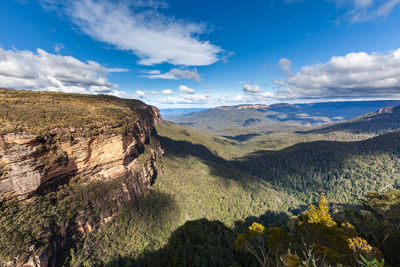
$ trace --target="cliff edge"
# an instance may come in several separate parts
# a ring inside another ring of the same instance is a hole
[[[99,96],[0,89],[0,201],[34,202],[40,196],[57,191],[59,187],[73,180],[79,181],[79,186],[97,183],[113,183],[112,189],[104,189],[91,204],[100,206],[99,211],[91,222],[86,219],[91,211],[80,211],[72,216],[65,228],[61,230],[62,234],[54,234],[55,229],[48,229],[55,237],[48,244],[40,249],[40,254],[34,242],[27,247],[22,255],[0,255],[1,262],[5,262],[11,266],[56,266],[57,255],[66,245],[71,236],[91,231],[102,222],[111,220],[123,203],[134,200],[144,192],[149,190],[157,175],[157,163],[163,152],[159,142],[155,127],[161,120],[158,109],[137,100],[122,99],[111,96]]]

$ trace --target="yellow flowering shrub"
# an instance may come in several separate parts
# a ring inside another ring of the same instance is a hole
[[[251,235],[261,235],[265,234],[266,228],[267,227],[265,227],[261,224],[254,222],[248,229],[248,233]]]
[[[324,193],[322,193],[321,196],[320,200],[318,204],[318,207],[312,204],[309,207],[309,209],[302,213],[299,217],[298,224],[300,225],[305,223],[312,224],[321,224],[328,227],[332,227],[336,226],[336,223],[331,216],[330,212],[329,211],[329,203],[326,199]]]
[[[351,224],[347,222],[345,222],[341,224],[341,228],[345,233],[348,236],[356,236],[357,234],[357,232],[354,226]]]
[[[351,238],[348,238],[348,244],[350,249],[356,252],[361,252],[367,254],[369,254],[372,250],[372,246],[368,244],[368,242],[364,239],[360,237],[355,237]]]
[[[248,229],[247,233],[240,234],[238,235],[236,240],[235,241],[236,249],[240,250],[240,249],[244,248],[249,245],[251,245],[251,242],[255,240],[256,239],[266,239],[265,235],[267,231],[267,228],[261,224],[254,222],[250,227],[249,225]]]
[[[248,229],[247,233],[243,234],[239,234],[235,242],[236,248],[238,250],[244,249],[253,255],[257,260],[259,264],[263,267],[267,266],[268,260],[268,255],[269,249],[267,243],[267,228],[261,224],[254,222]]]
[[[345,264],[352,262],[359,258],[358,254],[374,257],[379,254],[377,249],[368,244],[366,240],[359,237],[354,226],[347,222],[342,223],[340,226],[334,221],[329,211],[329,203],[323,193],[318,204],[319,205],[310,205],[308,209],[298,216],[298,220],[296,228],[301,234],[308,245],[313,245],[314,251],[316,254],[325,256],[330,262],[341,262]]]

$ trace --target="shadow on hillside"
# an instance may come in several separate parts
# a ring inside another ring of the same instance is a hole
[[[400,132],[393,132],[363,141],[346,142],[332,141],[318,141],[306,143],[299,143],[279,151],[260,150],[242,157],[229,161],[218,156],[203,145],[184,141],[178,141],[163,136],[159,137],[167,155],[179,158],[190,156],[197,157],[209,167],[212,175],[225,178],[227,185],[233,180],[238,182],[247,190],[254,190],[254,180],[247,178],[251,175],[262,179],[274,185],[285,189],[303,194],[314,192],[317,198],[320,192],[324,192],[342,190],[346,191],[342,179],[349,181],[360,180],[366,181],[370,184],[363,185],[363,189],[353,186],[357,191],[356,195],[360,195],[362,190],[378,190],[379,185],[373,181],[381,174],[389,175],[384,164],[380,164],[379,170],[370,170],[369,166],[377,160],[383,160],[388,156],[395,160],[400,156]],[[363,179],[365,170],[372,174]],[[392,168],[397,168],[395,163]]]
[[[303,124],[309,124],[324,123],[327,121],[322,118],[314,117],[300,117],[295,114],[289,114],[288,116],[284,117],[280,117],[279,113],[278,115],[272,114],[273,115],[268,115],[265,117],[271,120],[281,122],[295,122]]]
[[[244,142],[249,140],[255,137],[260,136],[260,134],[256,133],[251,133],[247,134],[243,134],[239,135],[231,136],[222,135],[222,137],[232,140],[240,142]]]
[[[165,150],[165,154],[178,157],[194,156],[206,162],[210,162],[223,165],[229,165],[230,163],[224,159],[216,155],[203,145],[199,144],[194,144],[190,142],[186,141],[179,141],[168,138],[169,137],[160,136],[160,141],[162,146]]]
[[[238,234],[245,232],[248,227],[254,222],[260,223],[268,227],[280,227],[287,228],[289,220],[288,213],[268,211],[260,217],[249,217],[242,221],[237,221],[231,229],[219,221],[211,221],[203,218],[198,220],[188,221],[172,233],[167,244],[159,250],[153,251],[147,251],[135,258],[131,257],[117,257],[103,265],[108,267],[119,266],[186,266],[194,267],[201,266],[258,266],[256,261],[250,254],[239,252],[235,250],[235,240]],[[353,214],[354,221],[349,218],[344,217],[342,221],[347,221],[356,226],[358,234],[367,239],[369,243],[376,245],[371,235],[372,230],[381,242],[385,237],[385,232],[392,231],[389,237],[380,248],[390,266],[397,266],[400,262],[400,258],[397,252],[400,247],[400,233],[397,229],[398,222],[397,218],[400,210],[400,203],[390,205],[384,213],[380,210],[375,211],[376,220],[387,222],[376,224],[372,216],[363,217],[359,215]],[[305,228],[298,229],[307,242],[315,242],[315,240],[327,247],[331,245],[330,242],[326,237],[332,234],[336,234],[323,226],[316,232],[315,226],[305,225]],[[348,248],[347,242],[340,235],[334,240],[339,247],[331,247],[335,250],[340,252],[344,258],[347,254],[343,252]],[[317,232],[325,233],[323,239]],[[296,244],[292,244],[294,249],[296,249]],[[341,224],[341,220],[334,219]],[[364,207],[364,211],[369,209]]]
[[[201,266],[258,266],[258,264],[253,257],[246,253],[235,251],[235,241],[238,234],[246,231],[247,227],[256,221],[269,226],[281,226],[286,224],[289,216],[285,213],[276,213],[269,211],[259,217],[249,217],[242,221],[237,221],[233,229],[229,228],[220,221],[210,221],[206,219],[201,219],[187,222],[172,233],[168,243],[162,249],[155,251],[147,251],[137,258],[121,257],[117,257],[105,265],[106,267],[121,266],[188,266],[192,267]]]
[[[340,183],[340,179],[347,179],[351,181],[365,177],[364,171],[368,171],[372,176],[368,177],[371,182],[371,186],[376,185],[373,180],[377,179],[387,170],[384,164],[377,165],[380,169],[375,168],[371,171],[370,166],[380,160],[384,160],[388,156],[392,159],[400,156],[400,132],[394,132],[363,141],[348,142],[328,141],[320,141],[305,143],[299,143],[279,151],[270,151],[260,150],[241,158],[231,161],[240,169],[260,178],[279,186],[292,190],[296,190],[300,192],[322,192],[336,189],[331,187],[336,183]],[[351,160],[357,157],[357,161]]]
[[[192,156],[198,158],[207,165],[210,169],[211,175],[219,176],[220,177],[225,178],[226,185],[229,185],[229,181],[232,180],[239,182],[244,188],[249,185],[251,181],[245,178],[248,174],[238,169],[233,163],[218,156],[212,152],[206,147],[200,144],[194,144],[190,142],[186,141],[180,141],[174,140],[164,136],[160,136],[161,144],[165,151],[165,154],[174,157],[180,158],[184,158],[188,156]]]
[[[161,232],[164,228],[168,227],[176,221],[179,214],[179,208],[174,197],[170,194],[158,191],[149,191],[139,196],[134,200],[125,202],[121,208],[110,212],[106,211],[106,214],[100,214],[103,216],[96,216],[97,222],[92,225],[95,230],[83,236],[84,239],[80,240],[72,237],[81,235],[77,231],[77,226],[74,224],[68,226],[69,231],[67,237],[68,239],[62,241],[65,243],[58,245],[63,249],[59,249],[58,253],[53,255],[49,260],[54,261],[57,266],[64,266],[66,260],[68,260],[71,249],[75,251],[83,251],[82,255],[91,258],[100,258],[109,251],[111,247],[115,251],[120,251],[124,250],[126,245],[130,245],[127,239],[133,236],[139,239],[143,238],[153,231]],[[111,223],[105,223],[99,218],[108,216],[114,216]],[[57,240],[62,240],[60,236]]]

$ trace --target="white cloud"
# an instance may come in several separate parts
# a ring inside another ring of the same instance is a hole
[[[54,50],[57,54],[58,53],[63,49],[65,49],[65,47],[62,43],[58,43],[54,46]]]
[[[346,12],[341,19],[347,20],[351,23],[356,23],[363,22],[375,19],[389,15],[393,10],[396,6],[400,4],[400,0],[348,0],[349,1],[341,0],[335,0],[339,7],[345,8]]]
[[[184,70],[176,68],[174,68],[169,71],[165,73],[160,73],[162,72],[155,70],[157,71],[151,72],[153,71],[145,71],[146,75],[142,76],[151,79],[169,79],[174,80],[185,79],[201,81],[200,75],[197,71],[196,69],[192,70]]]
[[[252,94],[259,93],[261,89],[260,88],[258,85],[253,85],[245,83],[243,86],[243,90],[244,92]]]
[[[279,66],[283,74],[287,76],[291,76],[292,74],[291,60],[290,60],[286,58],[281,58],[278,63]]]
[[[161,91],[161,94],[168,95],[172,95],[173,94],[172,90],[168,89]]]
[[[358,8],[363,8],[370,7],[374,2],[374,0],[354,0],[354,6]]]
[[[272,82],[276,85],[281,86],[286,86],[287,85],[285,81],[279,80],[275,80]]]
[[[160,103],[168,105],[201,106],[234,105],[234,104],[251,103],[292,102],[306,102],[318,100],[350,100],[385,99],[400,99],[400,48],[384,54],[374,53],[369,54],[364,52],[352,53],[342,56],[334,56],[327,63],[306,66],[302,67],[299,72],[295,73],[284,80],[275,80],[273,83],[279,87],[275,90],[271,91],[262,90],[259,86],[252,84],[243,84],[243,94],[226,94],[222,95],[202,94],[182,94],[172,97],[168,97],[161,99]]]
[[[131,71],[129,69],[121,68],[108,68],[109,72],[127,72]]]
[[[159,1],[122,1],[114,2],[106,0],[73,0],[69,1],[51,0],[41,0],[45,8],[57,9],[62,8],[77,26],[86,34],[99,41],[110,44],[118,49],[132,52],[140,58],[139,64],[146,65],[151,65],[163,63],[168,63],[176,65],[196,66],[209,65],[220,60],[221,48],[206,41],[200,39],[200,35],[207,32],[205,25],[181,20],[162,14],[159,9],[167,7]]]
[[[195,105],[202,104],[206,104],[208,105],[215,102],[215,98],[213,96],[209,95],[200,94],[186,95],[180,94],[179,96],[175,97],[168,97],[160,99],[160,103],[167,104],[190,104]]]
[[[156,75],[161,73],[161,71],[159,70],[142,70],[141,72],[148,75]]]
[[[127,96],[124,92],[117,90],[118,85],[110,83],[105,76],[116,69],[109,69],[93,61],[83,62],[76,59],[74,57],[51,54],[41,49],[37,49],[36,53],[28,51],[6,50],[0,49],[0,86],[5,87],[19,89],[27,89],[81,93],[95,94],[98,93],[111,94],[121,96]]]
[[[136,92],[136,96],[140,98],[146,98],[148,94],[146,91],[138,90]]]
[[[270,92],[261,92],[258,94],[235,94],[237,95],[229,94],[220,95],[202,94],[190,94],[192,95],[181,94],[177,96],[171,97],[165,97],[160,99],[159,101],[161,104],[172,105],[198,106],[209,106],[230,105],[246,103],[257,103],[275,100],[275,95]]]
[[[327,1],[336,3],[336,6],[344,12],[337,20],[337,22],[346,21],[352,23],[358,23],[380,18],[387,16],[393,11],[396,6],[400,4],[400,0],[325,0]],[[284,0],[285,4],[286,3],[306,2],[303,0]]]
[[[42,7],[47,10],[54,10],[58,8],[61,4],[60,5],[60,0],[39,0]]]
[[[364,52],[350,53],[344,56],[334,56],[326,63],[309,66],[305,66],[297,73],[287,79],[288,88],[280,90],[281,94],[285,89],[287,94],[294,98],[322,99],[343,98],[393,98],[400,98],[400,49],[398,49],[384,54],[373,53],[369,54]]]
[[[152,96],[153,95],[172,95],[173,93],[174,92],[170,89],[164,89],[166,90],[158,91],[153,91],[155,90],[151,91]]]
[[[179,88],[180,91],[188,94],[194,94],[195,92],[195,90],[184,85],[180,85]]]

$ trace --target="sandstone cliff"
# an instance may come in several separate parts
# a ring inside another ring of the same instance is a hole
[[[72,142],[55,142],[50,137],[45,138],[33,135],[9,133],[0,137],[1,146],[0,153],[2,173],[0,183],[0,191],[3,197],[10,197],[14,196],[27,197],[35,193],[37,189],[66,178],[78,175],[88,177],[92,179],[113,179],[119,177],[128,177],[136,175],[141,179],[134,185],[135,189],[131,193],[136,194],[148,188],[155,173],[155,162],[162,153],[160,146],[147,147],[146,159],[139,163],[137,158],[145,152],[145,147],[150,141],[154,127],[139,120],[133,124],[127,132],[122,134],[101,135],[90,137],[78,137]]]
[[[40,188],[44,188],[48,185],[73,176],[84,176],[93,179],[111,179],[119,177],[127,177],[138,174],[141,178],[135,186],[136,191],[142,191],[149,186],[155,173],[155,162],[162,152],[160,147],[156,143],[146,151],[145,146],[150,144],[150,138],[156,138],[155,126],[161,119],[158,109],[136,100],[127,100],[110,97],[100,97],[47,93],[6,90],[0,90],[1,135],[0,133],[0,199],[16,196],[20,197],[28,197],[36,192]],[[139,164],[138,159],[145,151],[148,158]],[[34,105],[32,101],[33,97],[37,98]]]
[[[5,262],[11,266],[55,266],[60,251],[66,248],[70,240],[89,231],[94,231],[101,223],[109,221],[124,203],[134,200],[145,191],[149,190],[157,175],[157,162],[163,153],[158,140],[155,126],[161,119],[158,109],[136,100],[127,100],[102,96],[97,97],[66,94],[42,93],[6,90],[0,90],[0,115],[0,185],[0,200],[15,199],[29,201],[37,195],[44,195],[56,190],[59,186],[67,183],[72,179],[79,179],[79,184],[111,183],[112,187],[102,190],[102,195],[96,196],[96,200],[88,203],[93,207],[84,207],[71,217],[65,227],[45,230],[52,232],[53,238],[38,250],[35,244],[29,244],[23,256],[7,255],[7,259],[0,259],[0,263]],[[32,95],[38,98],[35,103],[43,101],[42,97],[54,104],[50,107],[41,106],[36,108],[32,101]],[[40,121],[49,117],[54,119],[46,123]],[[92,215],[94,206],[98,207],[98,212]],[[70,111],[62,115],[66,107],[70,107]],[[11,114],[12,108],[20,115]],[[87,194],[93,193],[89,187]],[[43,125],[37,125],[39,121]]]

